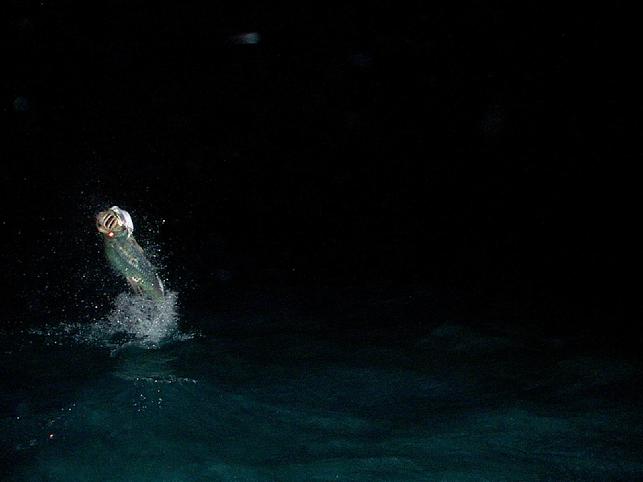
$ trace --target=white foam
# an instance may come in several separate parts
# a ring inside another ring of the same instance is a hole
[[[193,335],[180,332],[178,327],[177,296],[175,292],[167,292],[165,297],[161,300],[153,300],[142,296],[129,293],[122,293],[115,299],[113,308],[105,318],[92,323],[82,323],[74,322],[49,325],[37,330],[29,330],[30,334],[47,337],[47,344],[62,345],[68,343],[73,343],[105,347],[111,349],[113,355],[126,347],[136,347],[148,349],[158,348],[167,342],[191,339]]]
[[[136,341],[144,345],[158,345],[161,341],[172,337],[178,331],[176,307],[176,293],[170,293],[160,301],[128,293],[122,293],[115,299],[114,308],[103,323],[96,324],[102,333],[108,335],[114,335],[123,334],[131,336]]]

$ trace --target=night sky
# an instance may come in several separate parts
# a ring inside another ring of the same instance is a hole
[[[92,313],[125,287],[106,267],[92,218],[97,211],[116,204],[132,212],[138,239],[161,267],[169,288],[178,292],[182,310],[215,313],[243,291],[293,293],[315,305],[365,288],[386,297],[414,293],[418,310],[457,311],[462,318],[528,321],[559,332],[587,331],[598,337],[638,343],[641,256],[639,179],[628,166],[640,161],[641,85],[628,13],[615,1],[600,8],[549,8],[537,1],[531,7],[510,2],[430,3],[377,2],[368,6],[319,7],[179,2],[172,5],[130,0],[94,2],[12,0],[4,21],[1,128],[2,255],[3,306],[15,323],[32,323],[65,312]],[[403,316],[390,329],[406,328]]]

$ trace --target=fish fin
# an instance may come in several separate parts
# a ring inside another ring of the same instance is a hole
[[[157,282],[158,286],[157,286],[162,296],[163,295],[164,297],[165,293],[165,289],[163,283],[161,279],[157,273],[156,278]]]

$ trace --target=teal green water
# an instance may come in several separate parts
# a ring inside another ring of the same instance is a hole
[[[633,387],[640,384],[641,372],[630,361],[572,352],[557,340],[524,340],[506,333],[482,333],[455,322],[439,323],[426,337],[403,345],[387,346],[353,337],[340,343],[335,337],[283,331],[270,334],[219,337],[215,335],[173,333],[151,343],[136,337],[118,336],[106,326],[55,324],[40,330],[0,332],[2,372],[0,435],[5,480],[53,481],[336,480],[358,481],[471,480],[633,480],[643,478],[643,456],[637,444],[643,437],[643,419]]]

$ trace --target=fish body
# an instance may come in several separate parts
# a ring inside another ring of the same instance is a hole
[[[162,299],[164,295],[164,287],[154,267],[146,257],[143,250],[132,235],[134,229],[131,217],[127,211],[121,209],[116,205],[107,210],[99,212],[95,219],[98,231],[103,239],[106,257],[112,269],[125,278],[134,292],[155,299]]]

